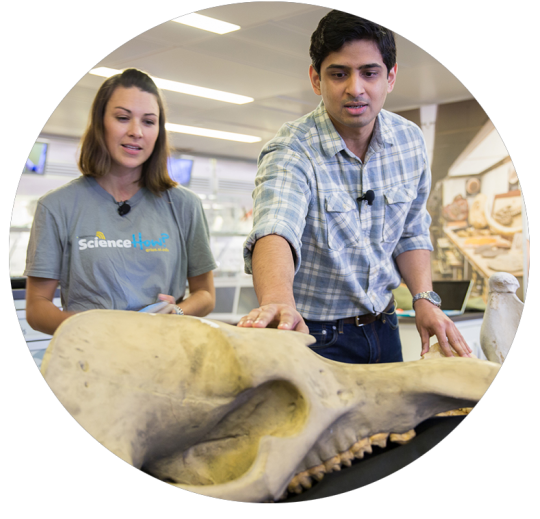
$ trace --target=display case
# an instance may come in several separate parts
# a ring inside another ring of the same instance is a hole
[[[444,278],[457,279],[471,279],[474,283],[473,297],[478,296],[486,303],[489,277],[500,271],[508,272],[517,278],[520,284],[517,295],[520,299],[524,300],[528,262],[526,238],[527,234],[527,221],[525,217],[522,195],[515,169],[499,136],[492,123],[488,121],[460,155],[438,187],[441,202],[438,209],[432,205],[434,244],[437,265],[434,274]]]

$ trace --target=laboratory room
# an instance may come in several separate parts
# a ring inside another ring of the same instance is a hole
[[[331,9],[299,3],[256,2],[216,7],[166,22],[141,34],[110,53],[74,85],[48,119],[29,154],[17,189],[10,230],[10,271],[14,304],[27,345],[38,367],[56,329],[69,317],[93,309],[192,315],[244,328],[276,327],[313,335],[322,346],[312,351],[335,360],[351,363],[417,361],[437,342],[442,355],[473,356],[484,359],[502,352],[486,352],[481,343],[497,325],[486,322],[491,299],[497,291],[508,296],[510,344],[526,297],[529,246],[526,215],[518,175],[495,126],[465,86],[436,59],[396,33],[397,61],[374,33],[324,50],[324,38],[311,37]],[[376,354],[363,361],[331,345],[350,327],[352,335],[391,322],[388,334],[398,334],[398,351]]]

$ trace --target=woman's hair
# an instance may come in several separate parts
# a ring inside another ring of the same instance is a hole
[[[109,77],[100,87],[93,102],[90,114],[89,123],[81,142],[81,147],[79,159],[79,167],[83,175],[97,178],[102,177],[110,171],[111,165],[111,157],[106,145],[104,126],[104,117],[106,106],[116,88],[120,87],[129,88],[136,87],[155,96],[159,109],[159,131],[152,154],[143,164],[139,185],[146,188],[156,195],[160,196],[162,192],[178,184],[169,177],[167,166],[167,161],[169,154],[169,148],[167,134],[165,127],[166,119],[163,99],[159,90],[149,75],[137,69],[129,68],[118,74]]]
[[[320,68],[323,61],[330,53],[338,51],[344,44],[357,40],[369,40],[376,43],[389,73],[396,62],[396,46],[393,33],[389,30],[368,20],[337,10],[332,10],[321,19],[317,28],[311,37],[310,54],[314,70],[320,75]]]

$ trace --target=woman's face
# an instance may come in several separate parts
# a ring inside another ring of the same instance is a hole
[[[104,121],[105,142],[112,160],[111,173],[141,173],[143,164],[152,154],[159,132],[159,107],[155,96],[136,87],[127,88],[123,87],[116,87],[105,108]]]

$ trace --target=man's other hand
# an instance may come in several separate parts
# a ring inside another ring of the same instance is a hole
[[[286,330],[293,330],[308,334],[309,330],[302,317],[294,307],[286,304],[268,304],[252,310],[248,315],[241,318],[236,326],[243,327],[261,328],[270,327]]]

